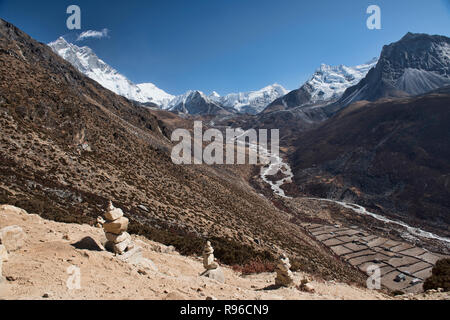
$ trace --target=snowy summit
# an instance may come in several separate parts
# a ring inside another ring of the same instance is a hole
[[[151,83],[145,83],[136,85],[102,60],[87,46],[79,47],[66,41],[64,38],[60,37],[55,41],[48,44],[54,52],[69,62],[83,74],[96,81],[104,87],[116,93],[129,99],[143,103],[154,103],[160,106],[166,105],[175,97],[160,89]]]

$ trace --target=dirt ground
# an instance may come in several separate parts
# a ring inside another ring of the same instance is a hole
[[[3,262],[3,274],[7,279],[0,287],[0,299],[90,299],[128,299],[175,300],[179,299],[194,300],[204,300],[208,297],[236,300],[299,300],[382,299],[392,299],[392,297],[380,292],[354,287],[343,283],[327,282],[317,279],[310,282],[316,293],[307,293],[294,288],[272,288],[275,275],[267,273],[242,277],[228,267],[222,266],[226,279],[225,284],[198,275],[204,271],[200,257],[183,257],[169,247],[138,237],[132,236],[135,243],[143,248],[143,256],[153,261],[156,268],[152,270],[134,266],[120,260],[110,252],[75,248],[73,244],[86,237],[92,237],[101,249],[105,237],[102,229],[84,225],[58,223],[46,220],[17,208],[8,206],[0,206],[0,228],[13,225],[20,226],[26,234],[22,248],[9,254],[8,261]],[[411,299],[449,299],[448,295],[443,293],[412,295],[400,297]],[[73,266],[80,269],[80,289],[69,289],[68,280],[73,279]],[[297,285],[307,275],[300,273],[294,273]]]

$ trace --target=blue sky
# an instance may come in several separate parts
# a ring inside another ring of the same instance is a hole
[[[313,1],[291,0],[219,0],[103,1],[38,1],[0,0],[0,17],[11,22],[41,42],[47,43],[62,35],[73,42],[82,31],[109,29],[108,37],[100,39],[86,39],[75,44],[89,46],[105,61],[136,83],[151,82],[172,94],[180,94],[189,89],[197,89],[208,93],[215,90],[221,94],[240,91],[255,90],[276,82],[291,90],[299,87],[321,63],[353,65],[363,63],[380,54],[383,45],[399,40],[408,31],[450,36],[450,0],[345,0],[335,1],[327,0]],[[66,26],[66,8],[73,3],[79,5],[82,13],[81,30],[69,31]],[[382,30],[368,30],[366,26],[366,8],[372,4],[380,5],[382,16]]]

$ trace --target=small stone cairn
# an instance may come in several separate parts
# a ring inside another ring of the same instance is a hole
[[[142,248],[134,243],[130,235],[126,231],[128,227],[129,220],[123,216],[123,211],[119,208],[114,207],[110,200],[105,216],[105,221],[102,225],[107,239],[105,246],[106,250],[116,253],[117,258],[138,268],[137,272],[141,274],[147,274],[147,271],[153,271],[158,272],[157,266],[149,259],[144,258],[142,255]]]
[[[102,225],[107,239],[107,242],[104,247],[108,250],[120,255],[134,248],[134,244],[133,243],[130,235],[126,231],[128,227],[129,221],[126,217],[123,216],[123,211],[119,208],[114,207],[110,200],[108,207],[105,217],[106,222]]]
[[[206,277],[207,277],[215,280],[219,282],[223,283],[225,282],[225,278],[222,270],[219,266],[215,261],[214,254],[214,250],[211,244],[208,240],[203,251],[203,265],[206,270],[200,275]]]
[[[216,269],[219,267],[217,263],[213,260],[215,260],[214,255],[214,250],[212,246],[211,245],[210,241],[207,241],[203,253],[203,265],[206,270],[211,270]]]
[[[280,257],[280,261],[278,263],[276,267],[276,273],[277,275],[275,281],[275,285],[277,286],[290,287],[294,285],[294,281],[292,272],[290,270],[291,265],[288,257],[284,254],[283,253]]]

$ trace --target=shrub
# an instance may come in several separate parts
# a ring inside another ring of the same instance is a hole
[[[441,288],[446,292],[450,291],[450,258],[439,260],[433,268],[432,272],[432,276],[426,279],[423,286],[425,291],[432,289],[436,289]]]
[[[235,265],[232,267],[234,271],[239,272],[243,275],[247,275],[263,273],[268,272],[274,272],[275,270],[275,265],[273,262],[269,261],[263,261],[260,259],[256,259],[258,260],[253,260],[248,262],[243,265]]]
[[[129,233],[141,235],[153,241],[168,245],[174,246],[179,253],[186,256],[193,255],[201,255],[207,239],[205,239],[199,236],[173,227],[161,226],[161,229],[139,223],[135,221],[131,221],[128,229]],[[223,238],[214,237],[209,239],[214,249],[214,255],[221,263],[232,266],[237,265],[243,267],[248,264],[247,269],[251,269],[250,265],[252,261],[260,261],[266,267],[259,266],[258,268],[266,270],[270,270],[269,262],[274,262],[274,257],[269,251],[257,251],[250,246],[231,240]]]

